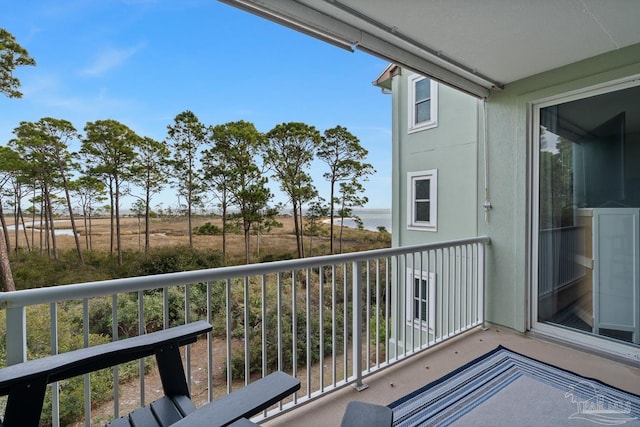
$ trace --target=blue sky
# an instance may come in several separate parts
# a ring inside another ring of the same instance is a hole
[[[370,208],[389,208],[391,203],[391,99],[371,84],[387,65],[384,61],[360,52],[348,52],[213,0],[131,0],[109,1],[69,0],[4,2],[0,26],[10,31],[37,62],[37,67],[20,68],[15,74],[22,82],[23,99],[0,98],[0,143],[6,144],[20,121],[36,121],[45,116],[69,120],[81,132],[88,121],[115,119],[129,126],[140,135],[160,140],[166,139],[166,128],[181,111],[192,110],[206,126],[240,120],[252,121],[260,131],[266,132],[280,122],[302,121],[322,131],[340,124],[359,138],[377,172],[366,185]],[[326,183],[322,177],[322,163],[312,165],[315,186],[328,198]],[[177,205],[173,191],[164,191],[151,204]]]

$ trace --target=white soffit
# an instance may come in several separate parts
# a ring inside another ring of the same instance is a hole
[[[640,42],[640,0],[332,0],[221,0],[233,5],[346,48],[350,45],[427,75],[481,97],[487,96],[489,90],[529,76]]]

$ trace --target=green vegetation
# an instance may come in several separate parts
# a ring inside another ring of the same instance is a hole
[[[112,340],[114,304],[116,304],[118,339],[139,334],[139,297],[144,299],[143,327],[147,333],[164,327],[164,299],[168,300],[169,326],[185,323],[185,297],[189,302],[189,320],[207,319],[206,306],[210,302],[214,339],[227,340],[227,321],[231,323],[232,357],[230,363],[233,380],[240,380],[245,378],[245,339],[249,342],[249,375],[260,374],[262,370],[262,330],[266,330],[266,366],[269,371],[279,368],[290,371],[294,364],[301,366],[319,361],[320,337],[323,333],[324,355],[330,356],[334,347],[338,355],[342,353],[345,336],[340,333],[332,341],[332,306],[335,307],[335,326],[338,331],[348,330],[351,319],[351,301],[345,301],[343,285],[338,285],[332,301],[330,270],[324,269],[324,305],[320,307],[319,293],[320,271],[315,269],[308,274],[282,275],[278,286],[277,275],[267,275],[265,284],[266,300],[262,301],[262,283],[259,277],[231,280],[230,299],[226,301],[226,281],[190,285],[187,290],[181,286],[118,295],[116,299],[110,296],[89,299],[88,304],[88,323],[83,322],[83,301],[72,301],[57,304],[58,334],[58,352],[65,352],[85,345],[82,332],[87,327],[91,346]],[[32,253],[21,253],[15,260],[16,283],[19,289],[51,285],[50,279],[59,284],[85,281],[88,277],[112,278],[156,274],[222,266],[222,255],[216,251],[192,249],[184,246],[151,250],[147,253],[132,251],[122,252],[123,263],[119,263],[116,255],[96,251],[86,252],[85,265],[80,264],[74,250],[61,251],[59,260],[44,258]],[[30,306],[27,312],[28,350],[29,358],[43,357],[51,353],[50,330],[50,305]],[[74,378],[63,383],[61,424],[69,424],[82,416],[84,383],[82,378]],[[96,404],[111,398],[113,371],[108,369],[91,374],[92,403]],[[138,363],[133,363],[120,368],[119,379],[122,384],[138,375]],[[0,337],[6,333],[5,311],[0,311]],[[6,350],[4,340],[0,340],[0,361],[5,362]],[[384,326],[378,331],[384,343]],[[245,326],[245,305],[248,311],[248,322]],[[48,395],[44,415],[51,403]],[[320,324],[320,310],[323,310],[323,325]],[[281,337],[281,353],[278,346],[278,333]],[[292,310],[294,297],[296,313],[294,318]],[[226,319],[227,303],[231,318]],[[376,304],[370,315],[375,318]],[[49,425],[50,420],[44,419],[42,425]],[[282,303],[278,311],[278,294]],[[307,354],[307,337],[311,353]],[[267,314],[263,319],[263,303]],[[375,332],[371,331],[371,339],[375,340]],[[348,285],[346,296],[352,294]]]
[[[139,276],[217,267],[222,265],[221,256],[217,251],[191,249],[187,247],[165,247],[150,250],[147,254],[135,251],[124,251],[122,264],[118,263],[117,257],[104,251],[85,251],[85,265],[78,264],[77,253],[70,251],[61,251],[58,261],[43,257],[38,254],[31,252],[20,252],[15,255],[12,262],[16,286],[18,290],[65,284],[80,283],[118,278]]]
[[[211,222],[206,222],[206,223],[198,227],[194,228],[194,233],[197,235],[214,235],[221,234],[222,232],[222,228],[210,223]]]
[[[212,126],[201,123],[195,114],[188,110],[176,115],[163,142],[137,135],[129,126],[109,118],[86,123],[82,134],[67,120],[46,117],[34,122],[23,121],[13,132],[16,137],[0,148],[0,272],[3,288],[7,291],[218,267],[257,259],[265,261],[334,253],[333,216],[353,217],[351,208],[365,205],[362,183],[375,170],[365,161],[367,153],[356,137],[340,126],[321,134],[312,126],[298,122],[283,123],[267,133],[259,132],[251,122],[239,121]],[[233,352],[232,360],[228,362],[234,379],[244,378],[248,361],[251,375],[262,370],[262,331],[266,331],[266,365],[269,370],[319,362],[321,335],[325,353],[341,352],[346,336],[331,337],[332,316],[339,331],[348,329],[350,306],[341,293],[351,291],[341,288],[334,294],[327,289],[323,307],[319,302],[319,270],[304,277],[271,278],[263,302],[261,283],[233,279],[227,299],[227,282],[194,284],[90,299],[85,312],[82,300],[27,308],[28,358],[38,358],[51,354],[51,316],[57,316],[57,352],[63,352],[141,333],[140,328],[150,331],[211,316],[214,337],[226,340],[229,321]],[[176,189],[177,205],[166,207],[170,218],[174,210],[187,218],[188,244],[150,248],[151,198],[169,185]],[[297,252],[274,243],[264,255],[260,251],[261,235],[282,226],[275,218],[282,207],[273,208],[269,177],[277,181],[292,207]],[[0,92],[11,98],[20,98],[19,81],[11,74],[17,66],[36,64],[10,34],[0,27]],[[83,378],[62,381],[61,424],[71,424],[83,413]],[[390,244],[388,232],[352,235],[363,231],[340,229],[339,243],[352,239],[347,250],[362,250]],[[137,199],[132,209],[138,214],[138,251],[126,250],[121,206],[126,195]],[[111,396],[113,370],[106,370],[91,374],[91,394],[94,405]],[[323,175],[332,185],[328,203],[321,197],[307,172],[315,156],[323,161],[329,171]],[[100,235],[91,225],[99,210],[109,213],[108,250],[93,250]],[[75,250],[60,248],[54,225],[61,215],[70,220]],[[208,223],[194,227],[192,220],[198,209],[216,200],[209,208],[221,211],[222,227]],[[243,234],[244,259],[228,259],[227,236],[229,232]],[[195,248],[193,235],[222,235],[221,251]],[[39,223],[43,229],[10,233],[2,206],[11,206],[12,224]],[[138,375],[135,362],[120,369],[121,383]],[[6,336],[6,311],[0,310],[0,337]],[[0,338],[0,361],[6,363],[6,340]],[[320,220],[330,212],[331,228],[327,231]],[[141,244],[140,220],[144,216],[144,251]],[[249,343],[250,352],[246,362],[243,341]],[[47,397],[44,414],[50,413],[51,397]],[[80,144],[79,153],[69,152],[69,147]],[[255,235],[256,251],[249,249]],[[311,208],[303,219],[303,206]],[[329,244],[320,240],[329,233]],[[51,419],[43,418],[43,425],[50,425]],[[142,302],[145,313],[138,313]]]

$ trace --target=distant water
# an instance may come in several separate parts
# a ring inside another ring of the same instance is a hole
[[[54,222],[57,224],[64,223],[66,227],[70,228],[55,228],[55,235],[68,235],[72,236],[74,235],[73,231],[70,227],[70,221],[64,220],[55,220]],[[34,223],[30,222],[25,222],[26,227],[28,232],[30,232],[33,227],[37,233],[41,231],[40,222],[36,222],[37,226],[34,226]],[[9,230],[15,230],[15,225],[8,225],[7,228]],[[19,230],[21,231],[23,230],[23,226],[19,223]]]
[[[389,232],[391,232],[391,209],[353,209],[353,214],[357,216],[362,220],[364,228],[368,230],[377,231],[379,226],[383,226]],[[345,219],[343,225],[347,227],[357,228],[357,223],[350,219]],[[340,225],[339,218],[335,218],[335,225]]]

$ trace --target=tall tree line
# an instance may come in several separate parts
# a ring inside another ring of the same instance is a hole
[[[367,152],[346,128],[339,126],[321,133],[313,126],[298,122],[281,123],[266,133],[259,132],[252,123],[241,120],[207,127],[189,110],[178,114],[167,128],[166,138],[162,141],[139,135],[126,125],[110,118],[86,123],[81,134],[68,120],[46,117],[34,122],[22,122],[13,130],[14,136],[0,151],[0,218],[3,234],[0,238],[0,265],[5,289],[13,289],[8,256],[10,239],[2,206],[12,206],[14,224],[25,224],[24,212],[30,213],[32,222],[40,225],[39,242],[35,242],[34,227],[30,238],[24,227],[23,237],[27,250],[37,249],[54,258],[58,257],[55,218],[60,211],[69,216],[79,263],[84,262],[83,250],[91,250],[91,219],[106,200],[111,224],[110,250],[122,264],[121,212],[123,200],[128,196],[134,197],[145,219],[145,250],[149,249],[152,198],[169,185],[176,189],[180,212],[188,218],[189,245],[193,246],[193,217],[198,208],[213,203],[222,215],[223,251],[226,257],[226,234],[234,228],[244,233],[246,263],[250,262],[250,236],[270,227],[278,211],[271,204],[273,197],[269,184],[270,178],[277,182],[291,207],[299,257],[305,257],[303,207],[313,206],[311,214],[315,222],[319,212],[329,212],[331,219],[330,252],[334,252],[333,217],[351,216],[351,208],[365,204],[362,183],[375,170],[365,161]],[[36,64],[9,33],[0,28],[0,90],[9,97],[20,98],[19,81],[11,74],[16,67]],[[320,196],[309,172],[315,158],[328,165],[323,177],[329,181],[331,190],[327,202]],[[83,246],[78,231],[78,215],[85,229]],[[16,251],[19,238],[17,226],[14,236]],[[80,147],[76,153],[70,149],[74,146]],[[318,228],[306,227],[313,232]]]
[[[37,63],[31,58],[27,50],[18,43],[13,35],[4,28],[0,28],[0,92],[9,98],[21,98],[22,94],[19,90],[21,84],[19,79],[13,75],[16,68],[22,66],[33,66]],[[8,257],[8,244],[6,227],[3,221],[0,240],[0,272],[5,291],[14,291],[15,287]]]
[[[223,219],[223,252],[226,252],[225,235],[233,225],[244,232],[246,261],[250,261],[250,234],[259,232],[277,213],[270,204],[273,197],[268,178],[277,182],[291,206],[299,258],[304,256],[304,207],[322,200],[309,172],[315,157],[325,162],[328,169],[323,176],[329,181],[331,192],[326,206],[331,218],[331,253],[334,253],[333,217],[352,217],[351,208],[365,204],[363,181],[373,172],[372,166],[364,161],[367,153],[356,137],[340,126],[321,133],[312,126],[298,122],[281,123],[266,133],[259,132],[252,123],[241,121],[206,127],[193,112],[186,111],[177,115],[173,124],[169,126],[165,142],[139,136],[124,124],[110,119],[87,122],[82,136],[67,120],[47,118],[34,122],[22,122],[14,131],[15,136],[3,150],[4,158],[14,160],[0,162],[1,184],[12,183],[3,192],[11,193],[16,223],[22,220],[24,194],[31,194],[32,213],[38,212],[43,241],[38,246],[53,258],[58,257],[55,227],[56,212],[63,211],[70,219],[79,261],[83,262],[82,247],[75,212],[80,210],[85,231],[91,223],[91,214],[99,208],[95,205],[106,199],[111,225],[111,250],[122,263],[121,209],[124,196],[134,196],[145,217],[145,250],[149,250],[152,197],[169,184],[175,187],[182,207],[181,211],[188,219],[189,244],[193,246],[193,215],[207,201],[219,208]],[[78,152],[69,151],[72,141],[78,141],[80,148]],[[85,236],[85,248],[90,249],[90,236]],[[35,246],[25,234],[26,246]]]

